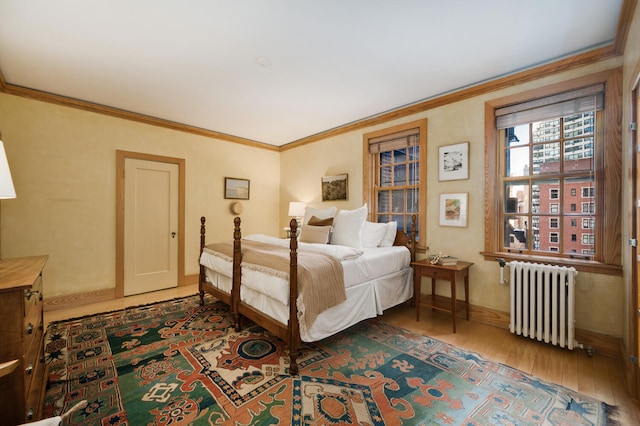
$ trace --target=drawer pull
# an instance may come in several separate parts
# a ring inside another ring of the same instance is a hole
[[[33,365],[29,364],[29,366],[25,369],[25,373],[28,375],[31,375],[33,372]]]
[[[32,323],[29,323],[26,328],[27,335],[28,334],[32,334],[33,332],[34,327]]]
[[[27,300],[30,300],[33,295],[40,293],[38,290],[33,291],[29,289],[29,290],[26,291],[25,296]]]

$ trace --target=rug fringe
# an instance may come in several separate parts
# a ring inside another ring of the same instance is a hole
[[[623,426],[619,419],[620,409],[618,406],[610,405],[603,402],[605,419],[604,420],[606,426]]]

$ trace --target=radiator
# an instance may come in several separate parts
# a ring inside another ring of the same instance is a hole
[[[569,349],[579,345],[575,340],[575,278],[578,272],[572,267],[557,266],[516,261],[508,262],[510,270],[510,292],[511,296],[510,325],[510,332]]]

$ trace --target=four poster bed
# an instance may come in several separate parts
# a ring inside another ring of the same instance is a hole
[[[241,238],[240,217],[234,218],[233,242],[206,244],[205,216],[201,218],[199,291],[201,306],[206,292],[229,305],[237,332],[241,330],[241,318],[246,317],[286,342],[290,352],[290,374],[298,374],[297,356],[301,342],[317,341],[337,333],[365,319],[380,315],[384,310],[413,298],[413,272],[410,264],[415,258],[415,239],[412,232],[395,231],[395,224],[367,224],[356,231],[348,230],[350,236],[362,237],[366,247],[361,247],[342,237],[345,221],[339,219],[341,211],[333,227],[311,226],[305,217],[301,235],[297,238],[298,223],[294,218],[290,224],[290,238],[283,239],[257,234]],[[342,233],[333,235],[329,244],[329,230]],[[366,230],[375,231],[374,243]],[[314,231],[323,234],[318,244]],[[382,233],[385,241],[375,242]]]

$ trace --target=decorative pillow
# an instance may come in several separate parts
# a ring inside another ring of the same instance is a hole
[[[378,246],[381,247],[389,247],[393,246],[395,239],[397,231],[397,221],[393,221],[386,224],[387,226],[386,232],[384,236]]]
[[[308,243],[312,243],[327,244],[329,241],[330,234],[333,226],[318,226],[302,225],[300,236],[300,242]]]
[[[373,248],[378,247],[382,240],[384,238],[388,228],[387,223],[377,223],[365,221],[362,228],[362,248]]]
[[[315,216],[312,216],[309,220],[307,224],[313,226],[332,226],[333,224],[334,219],[335,218],[331,217],[324,219],[320,219]]]
[[[314,216],[319,219],[334,218],[338,209],[335,207],[324,209],[317,209],[310,207],[305,207],[305,213],[303,221],[303,224],[307,224],[309,222],[310,218]]]
[[[362,230],[368,211],[366,204],[359,208],[354,210],[341,210],[334,219],[333,230],[330,243],[333,244],[342,245],[357,248],[362,248]]]

